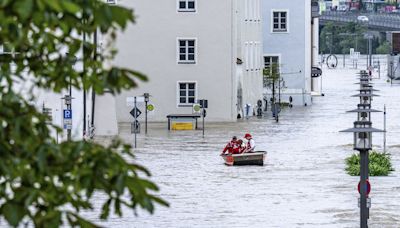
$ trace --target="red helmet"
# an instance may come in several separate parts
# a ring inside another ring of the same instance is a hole
[[[251,134],[247,133],[246,133],[244,138],[252,138]]]

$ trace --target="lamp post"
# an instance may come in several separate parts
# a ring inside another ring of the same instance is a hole
[[[359,191],[360,197],[359,201],[360,213],[360,228],[368,228],[369,209],[370,207],[369,199],[370,185],[368,180],[369,176],[369,152],[372,148],[372,132],[385,132],[376,128],[372,128],[371,113],[380,112],[380,111],[371,108],[372,97],[379,96],[372,93],[376,91],[370,82],[369,74],[365,71],[360,71],[359,76],[360,83],[355,83],[360,85],[359,94],[351,96],[360,98],[360,104],[357,105],[357,109],[349,111],[351,113],[357,113],[357,121],[354,122],[354,127],[340,132],[344,132],[353,133],[353,149],[359,151],[360,155],[360,174]]]
[[[145,133],[147,136],[147,119],[148,109],[148,105],[150,94],[148,93],[144,93],[143,97],[144,95],[145,107]]]

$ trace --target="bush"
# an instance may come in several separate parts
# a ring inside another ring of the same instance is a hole
[[[389,173],[394,170],[391,163],[391,159],[390,154],[384,153],[378,153],[377,151],[373,151],[369,153],[369,175],[372,176],[388,176]],[[359,176],[360,174],[360,155],[358,154],[353,154],[353,155],[347,158],[346,161],[346,169],[345,169],[348,174],[352,176]]]
[[[376,49],[376,53],[379,54],[390,54],[391,50],[391,46],[389,42],[386,41],[384,42]]]

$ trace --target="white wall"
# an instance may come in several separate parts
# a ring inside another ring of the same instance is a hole
[[[210,100],[207,119],[211,121],[234,121],[236,117],[236,97],[232,89],[236,73],[236,42],[234,38],[233,13],[234,8],[232,1],[225,1],[203,0],[197,2],[197,11],[193,13],[178,13],[176,1],[155,0],[153,1],[143,0],[124,1],[123,4],[134,9],[137,16],[136,24],[129,27],[125,33],[120,35],[117,41],[118,54],[115,61],[117,65],[138,70],[149,76],[149,82],[140,82],[138,88],[121,94],[116,100],[118,122],[129,122],[133,120],[129,114],[130,108],[126,107],[126,97],[141,95],[146,91],[152,95],[150,99],[157,109],[149,121],[166,121],[166,115],[180,113],[185,114],[192,113],[192,108],[177,107],[177,81],[193,81],[198,83],[198,98]],[[197,38],[197,64],[177,64],[177,37]]]
[[[261,4],[261,0],[245,0],[243,1],[239,1],[238,6],[238,24],[240,28],[240,32],[239,37],[241,42],[239,46],[238,57],[243,60],[243,66],[241,66],[243,72],[239,78],[241,84],[244,92],[243,97],[243,106],[249,104],[255,109],[258,100],[262,100],[262,85],[263,81],[262,76],[263,63],[262,58],[263,47],[262,36],[262,23]]]

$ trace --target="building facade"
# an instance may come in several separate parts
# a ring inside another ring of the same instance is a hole
[[[156,109],[149,115],[149,121],[166,121],[167,114],[193,114],[193,106],[200,99],[207,99],[209,103],[207,111],[207,120],[219,122],[236,121],[238,114],[243,115],[246,104],[254,108],[258,100],[262,99],[262,64],[261,57],[262,49],[260,1],[256,0],[238,1],[234,0],[223,0],[219,1],[209,0],[159,0],[153,1],[140,0],[136,1],[121,1],[117,3],[134,9],[137,23],[127,28],[124,33],[119,35],[116,44],[119,51],[114,64],[136,70],[145,74],[149,77],[149,82],[140,82],[137,89],[126,91],[116,97],[113,102],[109,97],[106,102],[100,100],[96,103],[115,103],[115,109],[108,112],[116,112],[116,118],[118,122],[132,122],[133,119],[129,113],[132,108],[126,104],[129,97],[140,96],[146,93],[150,94],[150,103],[154,105]]]
[[[281,78],[283,79],[280,98],[284,101],[288,101],[291,96],[293,105],[308,105],[312,104],[312,92],[318,92],[318,81],[311,78],[312,67],[317,65],[318,59],[318,44],[319,28],[318,17],[312,17],[312,0],[263,0],[262,5],[263,19],[264,59],[265,67],[269,67],[272,64],[278,64]],[[271,89],[267,87],[264,92],[266,99],[270,101]]]

